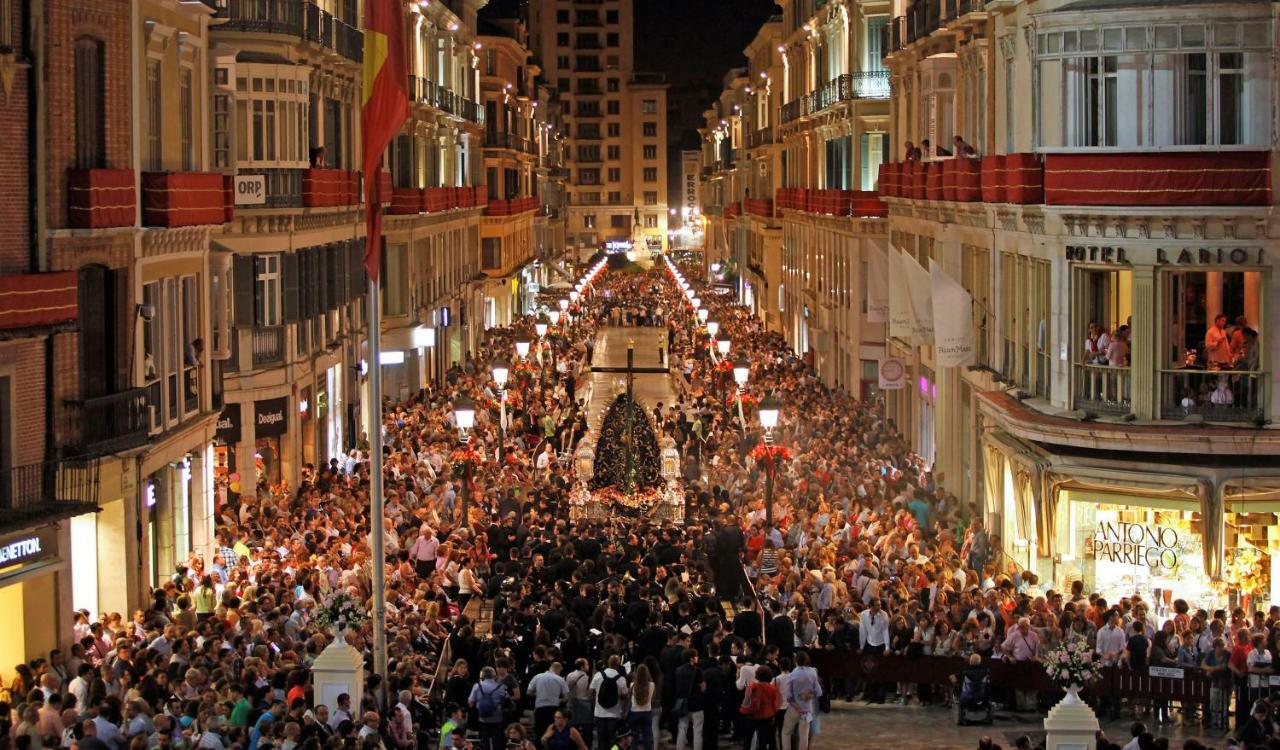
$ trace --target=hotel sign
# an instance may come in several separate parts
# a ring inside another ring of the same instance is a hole
[[[51,525],[42,528],[0,538],[0,570],[19,565],[31,563],[57,554],[56,529]]]
[[[1207,266],[1224,265],[1261,265],[1265,263],[1265,251],[1262,247],[1168,248],[1154,248],[1154,258],[1149,261],[1157,265]],[[1131,265],[1131,260],[1124,247],[1088,245],[1065,245],[1064,256],[1067,261],[1120,265]]]
[[[1178,532],[1174,527],[1121,522],[1102,522],[1098,523],[1093,539],[1086,540],[1086,554],[1091,553],[1096,560],[1152,568],[1174,569],[1178,566],[1180,549]]]

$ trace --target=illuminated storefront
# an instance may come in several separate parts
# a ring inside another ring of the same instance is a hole
[[[59,646],[58,637],[68,629],[63,624],[70,617],[70,572],[61,552],[70,544],[67,524],[51,524],[0,536],[0,612],[5,613],[0,619],[0,664],[7,665],[6,674],[13,664],[24,663],[37,656],[47,657],[49,650]]]

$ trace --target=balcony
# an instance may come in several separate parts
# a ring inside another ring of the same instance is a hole
[[[233,219],[234,201],[230,177],[215,173],[191,172],[143,172],[142,177],[142,221],[145,226],[170,228],[177,227],[222,224]]]
[[[133,170],[123,169],[70,169],[68,173],[68,225],[75,229],[93,229],[132,226],[136,219],[136,184]]]
[[[784,124],[821,111],[840,102],[859,100],[887,100],[890,95],[889,71],[873,71],[853,74],[844,74],[823,84],[820,88],[782,106],[780,118]]]
[[[30,464],[0,470],[0,532],[98,510],[99,468],[97,459],[87,459]]]
[[[511,133],[501,132],[485,133],[485,148],[505,148],[531,154],[537,154],[537,145],[535,141]]]
[[[538,196],[528,196],[530,197],[515,198],[507,200],[493,200],[489,201],[486,213],[487,216],[512,216],[538,210],[540,205]]]
[[[774,143],[774,130],[772,126],[765,126],[765,127],[757,129],[747,134],[747,148],[752,149]]]
[[[79,434],[69,440],[76,456],[98,456],[137,448],[147,442],[152,423],[147,388],[135,388],[114,394],[77,401],[68,401],[67,405],[74,425]]]
[[[262,175],[265,180],[265,202],[260,206],[255,206],[252,208],[300,208],[304,206],[303,185],[304,174],[310,170],[298,168],[253,168],[239,170],[238,175]]]
[[[303,171],[301,179],[302,202],[305,207],[341,207],[357,205],[361,200],[360,172],[334,169],[310,168]]]
[[[776,208],[806,213],[844,217],[883,218],[888,216],[888,208],[876,191],[853,191],[829,189],[780,188],[776,190],[775,201]]]
[[[363,34],[354,24],[341,20],[313,3],[302,0],[214,0],[215,17],[226,20],[218,30],[285,35],[299,38],[332,50],[348,60],[359,63],[363,61]]]
[[[743,201],[744,208],[746,213],[755,216],[765,218],[772,218],[774,215],[774,204],[772,200],[768,199],[758,199],[748,198]]]
[[[577,108],[573,114],[575,118],[586,118],[595,119],[602,118],[605,116],[604,112],[597,108]]]
[[[1218,151],[1207,149],[1192,152],[1128,153],[1097,151],[1090,153],[1052,153],[1045,155],[1043,173],[1043,201],[1048,205],[1133,206],[1265,206],[1270,204],[1270,151]]]
[[[914,4],[905,15],[895,18],[890,27],[894,33],[893,46],[884,48],[887,52],[897,51],[914,42],[928,37],[941,28],[963,18],[971,13],[984,13],[986,0],[924,0]]]
[[[250,330],[251,340],[252,362],[254,369],[280,365],[284,363],[286,344],[285,325],[257,327]]]
[[[1257,371],[1178,369],[1160,371],[1161,390],[1160,415],[1163,419],[1176,420],[1202,419],[1206,421],[1239,422],[1261,422],[1267,418],[1269,374]]]
[[[1126,367],[1114,367],[1107,365],[1077,363],[1073,365],[1075,372],[1075,395],[1074,404],[1075,408],[1111,415],[1125,415],[1131,411],[1130,369]]]

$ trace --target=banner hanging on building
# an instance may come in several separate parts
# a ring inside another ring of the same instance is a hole
[[[901,259],[905,272],[912,315],[914,323],[914,337],[916,345],[928,345],[934,343],[934,312],[931,283],[929,273],[910,255],[903,253]]]
[[[701,152],[696,150],[686,150],[681,152],[682,166],[682,195],[681,218],[687,220],[700,212],[699,187],[699,177]]]
[[[883,390],[899,390],[905,388],[906,382],[906,368],[902,360],[898,358],[888,357],[879,362],[878,374],[879,388]]]
[[[901,251],[892,247],[887,250],[887,268],[889,303],[889,336],[907,341],[913,339],[915,328],[907,279]]]
[[[867,279],[865,280],[867,293],[867,322],[878,323],[887,322],[890,318],[890,305],[888,279],[888,258],[885,250],[872,242],[868,247]]]
[[[931,263],[930,275],[932,298],[935,308],[944,312],[935,322],[935,337],[936,359],[938,367],[963,366],[972,362],[974,354],[972,315],[972,298],[962,285],[944,271],[936,261]]]

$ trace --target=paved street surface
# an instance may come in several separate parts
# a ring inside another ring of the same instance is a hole
[[[996,722],[989,726],[956,726],[954,708],[886,705],[869,705],[859,702],[832,701],[832,713],[821,716],[821,734],[811,746],[812,750],[842,750],[846,748],[864,748],[871,750],[974,750],[983,736],[990,736],[1007,750],[1012,748],[1017,737],[1027,733],[1034,740],[1043,733],[1043,717],[1034,717],[1030,714],[997,714]],[[1168,736],[1175,749],[1187,738],[1198,738],[1213,746],[1221,745],[1222,733],[1208,734],[1200,727],[1187,727],[1171,724],[1157,726],[1147,720],[1148,727],[1157,736]],[[1128,741],[1132,719],[1127,717],[1103,727],[1112,740]]]
[[[625,368],[627,361],[627,341],[635,341],[634,366],[650,368],[665,366],[658,354],[659,343],[665,350],[667,328],[663,327],[600,327],[593,356],[593,366]],[[587,407],[591,439],[598,437],[600,420],[620,389],[625,391],[626,375],[620,372],[590,372],[588,376],[587,385],[589,396]],[[634,390],[636,398],[650,411],[659,402],[666,406],[676,399],[669,375],[656,373],[639,373],[635,375]]]

